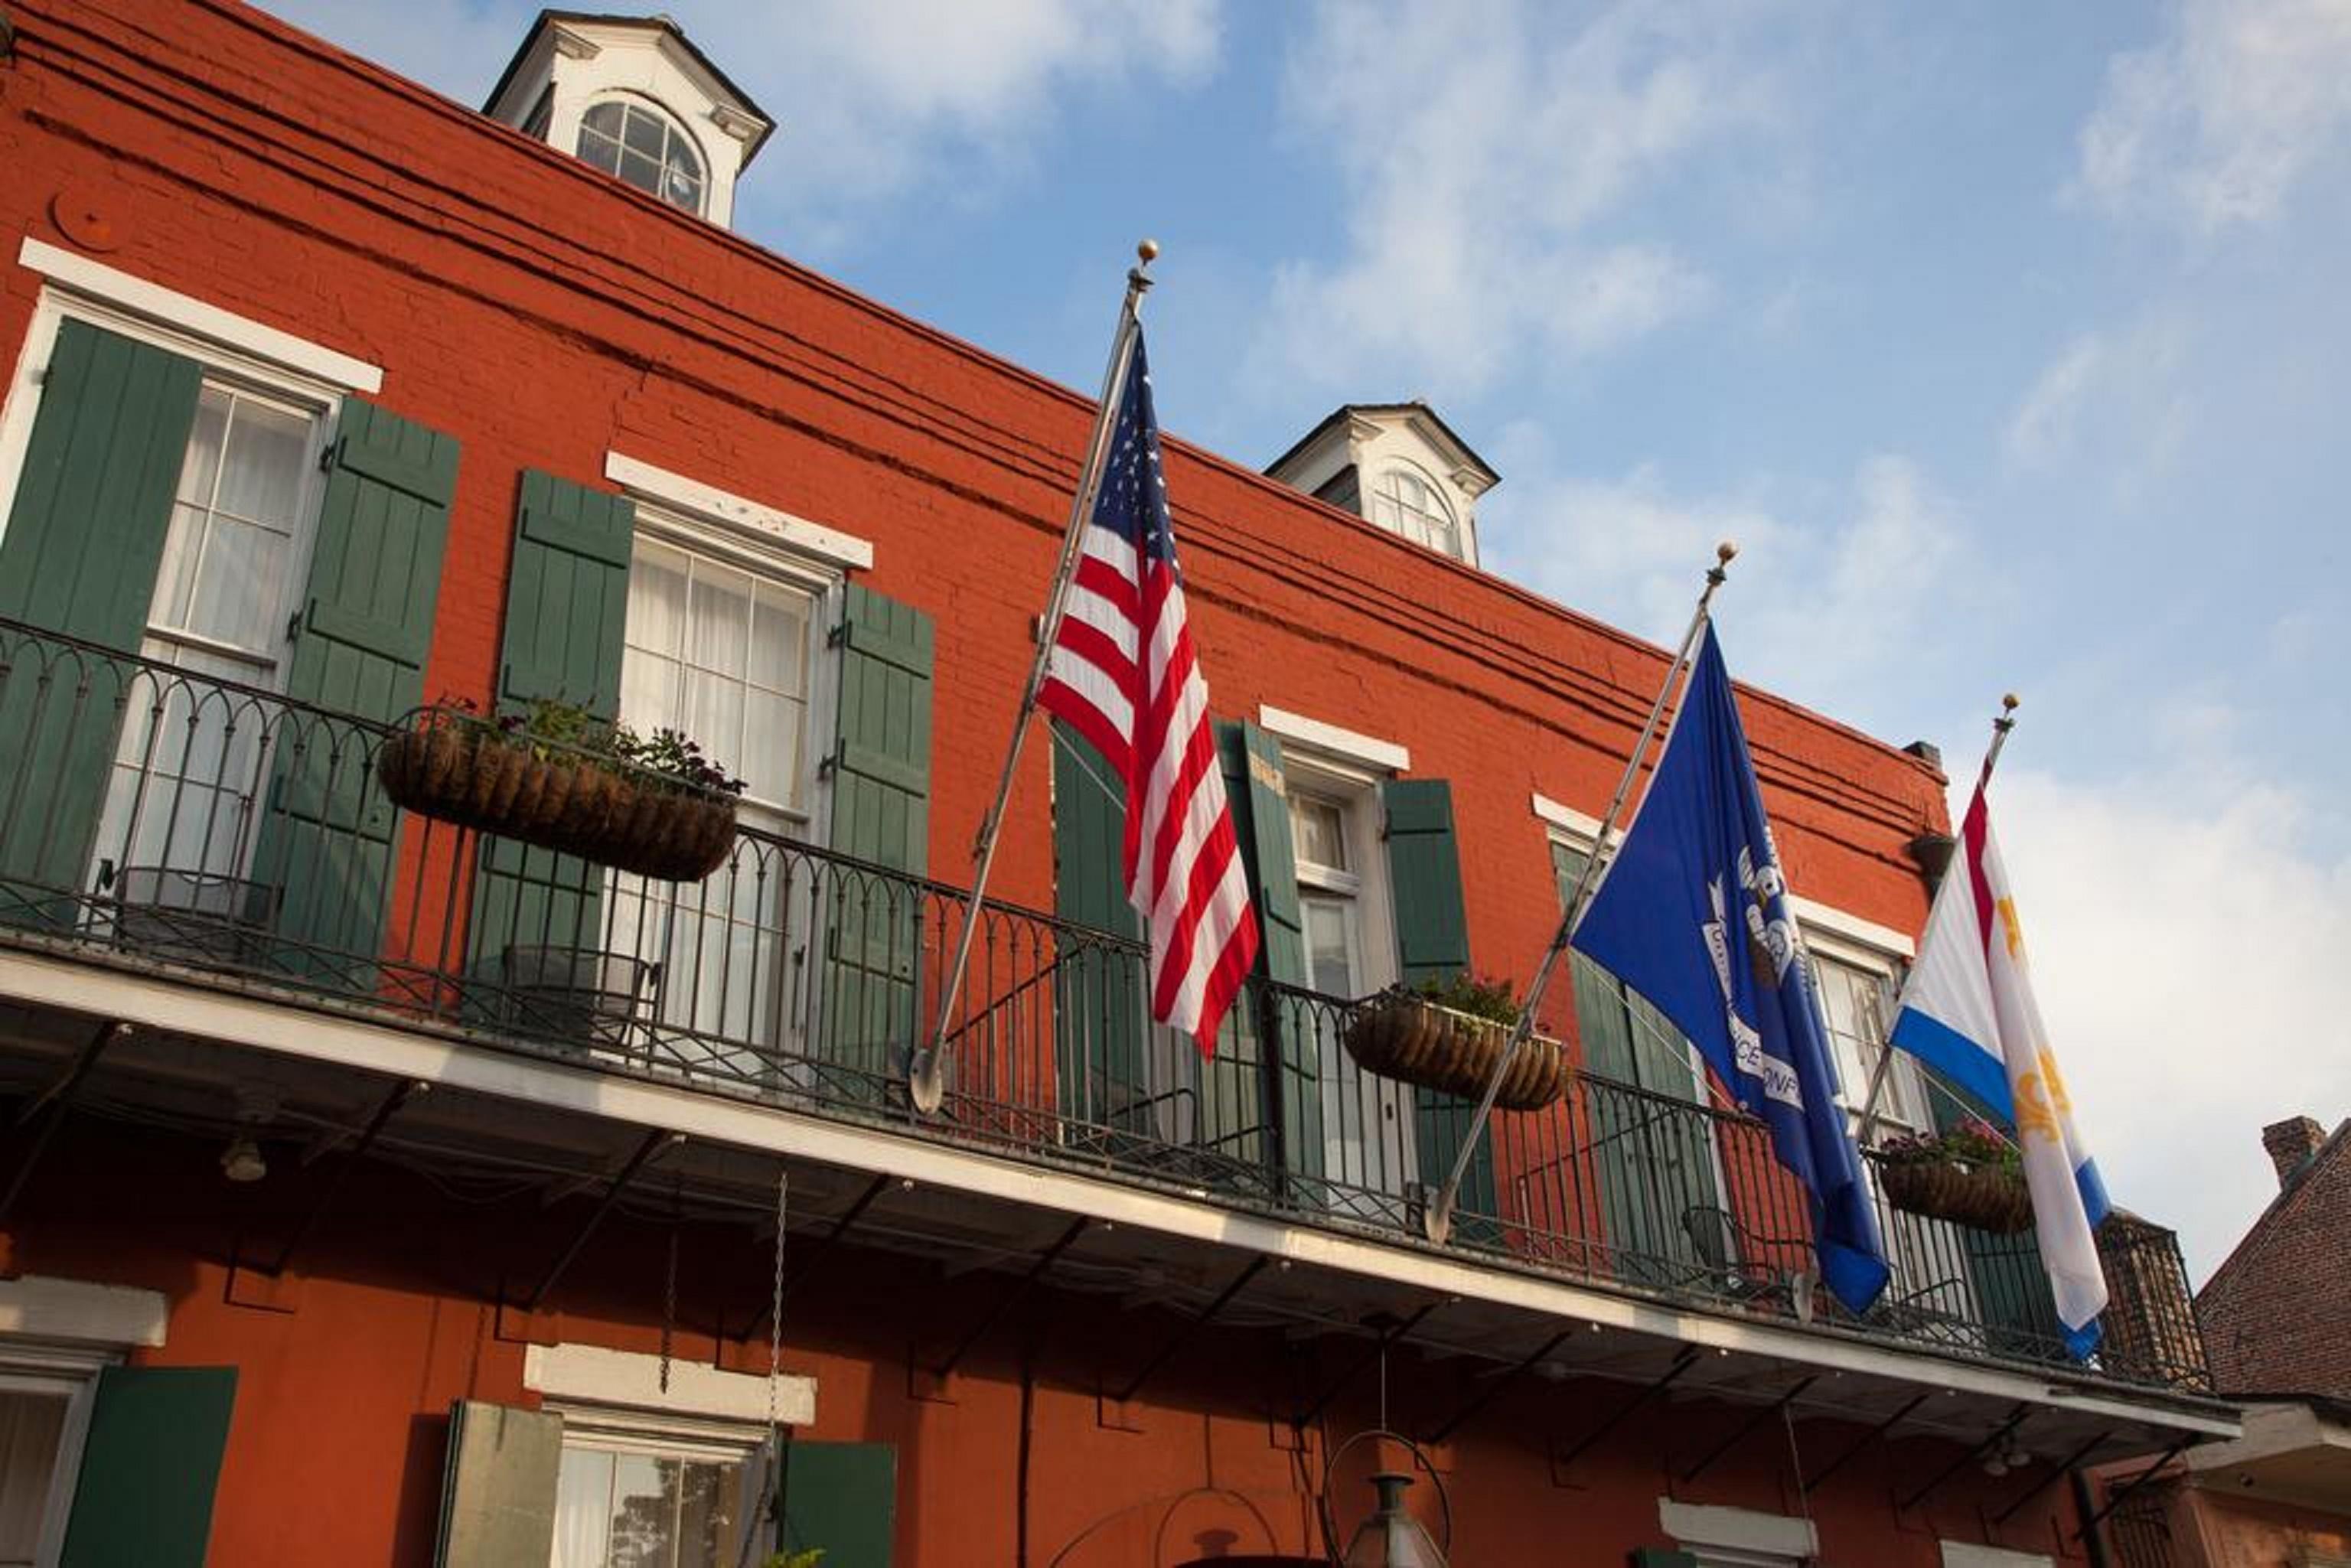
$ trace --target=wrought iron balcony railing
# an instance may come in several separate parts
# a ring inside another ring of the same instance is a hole
[[[1418,1244],[1418,1206],[1441,1179],[1471,1118],[1468,1103],[1361,1073],[1343,1047],[1353,1002],[1254,979],[1207,1057],[1145,1020],[1143,949],[1112,935],[994,901],[982,908],[969,977],[948,1037],[949,1093],[940,1116],[914,1118],[901,1088],[907,1052],[936,1014],[936,989],[967,903],[958,889],[747,828],[718,871],[698,884],[655,883],[394,810],[373,772],[389,729],[155,657],[128,655],[0,622],[0,937],[199,971],[209,983],[294,990],[418,1027],[463,1031],[611,1071],[645,1075],[841,1119],[887,1124],[1218,1203]],[[1972,1356],[2064,1361],[2032,1236],[1980,1233],[1879,1206],[1896,1273],[1885,1299],[1857,1322],[1812,1285],[1803,1194],[1772,1162],[1761,1124],[1698,1102],[1584,1076],[1549,1109],[1498,1113],[1456,1212],[1454,1249],[1677,1302],[1822,1325]],[[2203,1387],[2205,1368],[2174,1237],[2137,1221],[2105,1237],[2117,1308],[2099,1372],[2123,1381]]]

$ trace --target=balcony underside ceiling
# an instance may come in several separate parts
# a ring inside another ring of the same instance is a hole
[[[1473,1260],[1367,1233],[1355,1235],[1216,1207],[1193,1194],[1008,1162],[877,1117],[867,1128],[251,997],[225,994],[178,979],[0,946],[0,1092],[18,1099],[55,1085],[99,1028],[125,1021],[73,1092],[78,1112],[229,1137],[259,1089],[274,1105],[275,1138],[308,1140],[305,1155],[350,1147],[403,1078],[433,1086],[398,1109],[371,1150],[372,1156],[435,1168],[540,1179],[549,1199],[604,1190],[653,1129],[687,1134],[660,1156],[659,1203],[758,1226],[773,1209],[778,1162],[790,1173],[791,1246],[804,1254],[861,1200],[846,1241],[930,1259],[948,1272],[1025,1273],[1049,1248],[1052,1289],[1107,1293],[1127,1303],[1205,1312],[1259,1258],[1272,1258],[1217,1311],[1219,1323],[1370,1343],[1381,1325],[1422,1312],[1396,1354],[1426,1359],[1470,1358],[1469,1376],[1604,1377],[1637,1388],[1671,1377],[1668,1397],[1770,1405],[1803,1382],[1790,1414],[1888,1427],[1885,1437],[1935,1435],[1974,1447],[2025,1409],[2017,1438],[2043,1459],[2088,1446],[2084,1463],[2160,1450],[2185,1436],[2233,1434],[2233,1410],[2213,1400],[1886,1344],[1826,1329],[1760,1322]],[[1585,1409],[1562,1416],[1561,1443],[1605,1416]]]

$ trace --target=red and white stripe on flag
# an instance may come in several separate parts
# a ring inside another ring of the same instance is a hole
[[[1125,782],[1124,868],[1127,891],[1149,934],[1151,1011],[1156,1020],[1192,1034],[1204,1053],[1212,1053],[1217,1027],[1254,962],[1259,937],[1208,715],[1208,699],[1186,622],[1185,594],[1176,563],[1144,357],[1138,334],[1092,517],[1086,527],[1039,701],[1093,745]]]

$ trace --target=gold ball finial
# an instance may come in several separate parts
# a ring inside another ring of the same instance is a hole
[[[1739,548],[1734,540],[1725,539],[1718,544],[1716,552],[1719,562],[1726,565],[1735,558],[1739,552]]]
[[[2012,712],[2021,706],[2021,698],[2014,693],[2003,694],[2001,700],[2003,710],[2007,712]]]
[[[1157,258],[1161,251],[1161,246],[1155,239],[1145,238],[1137,245],[1136,253],[1142,264],[1147,266]]]

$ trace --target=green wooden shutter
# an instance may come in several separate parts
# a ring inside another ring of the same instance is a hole
[[[202,382],[196,362],[69,319],[59,326],[0,552],[0,616],[112,648],[135,652],[141,640]],[[47,923],[72,919],[71,894],[84,891],[126,693],[124,668],[32,637],[0,636],[0,917]]]
[[[235,1368],[109,1367],[99,1375],[61,1555],[60,1568],[201,1568],[205,1560],[215,1486],[226,1442],[237,1377]]]
[[[1236,1067],[1217,1076],[1229,1089],[1214,1113],[1225,1121],[1254,1126],[1267,1121],[1261,1087],[1242,1101],[1243,1085],[1263,1083],[1262,1064],[1270,1051],[1280,1066],[1274,1085],[1285,1175],[1300,1201],[1314,1201],[1312,1181],[1326,1170],[1322,1114],[1322,1062],[1326,1049],[1336,1051],[1336,1019],[1302,1003],[1288,1002],[1252,985],[1237,997],[1226,1035]],[[1278,739],[1247,720],[1215,726],[1228,796],[1259,926],[1259,978],[1303,989],[1311,986],[1282,754]]]
[[[460,1400],[452,1406],[434,1564],[439,1568],[536,1568],[551,1555],[560,1469],[563,1423],[559,1414],[505,1406],[484,1401]]]
[[[1981,1321],[1990,1333],[1991,1350],[2029,1355],[2045,1354],[2048,1343],[2063,1335],[2050,1282],[2038,1251],[2037,1233],[2032,1228],[2008,1236],[1939,1220],[1919,1219],[1914,1222],[1928,1239],[1922,1250],[1937,1260],[1928,1272],[1949,1272],[1939,1261],[1951,1254],[1954,1233]],[[1942,1074],[1922,1067],[1929,1084],[1928,1098],[1937,1132],[1949,1132],[1971,1116],[2001,1126],[2005,1122],[1980,1099]],[[2004,1128],[2013,1136],[2012,1124]]]
[[[887,1443],[834,1443],[795,1440],[786,1446],[781,1545],[787,1552],[822,1549],[822,1568],[888,1568],[893,1560],[896,1494],[895,1448]]]
[[[1439,779],[1392,779],[1383,787],[1386,843],[1400,969],[1406,984],[1450,979],[1469,970],[1466,912],[1448,782]],[[1448,1175],[1474,1117],[1475,1101],[1416,1086],[1413,1092],[1416,1156],[1424,1185],[1433,1197]],[[1497,1239],[1498,1197],[1490,1134],[1481,1135],[1458,1196],[1456,1236],[1466,1241]]]
[[[840,664],[836,737],[829,763],[831,779],[830,843],[835,851],[920,878],[926,872],[934,632],[928,615],[852,583],[845,591],[842,621],[833,634]],[[901,880],[842,870],[833,889],[821,998],[826,1058],[855,1071],[831,1087],[877,1098],[918,1030],[923,904],[921,890]]]
[[[634,523],[632,502],[533,470],[521,476],[501,647],[497,699],[501,712],[521,712],[536,700],[557,700],[575,705],[607,721],[617,716]],[[601,870],[581,859],[491,837],[483,842],[471,931],[476,966],[496,977],[508,947],[550,947],[593,952],[601,946]]]
[[[1693,1553],[1673,1549],[1640,1548],[1631,1552],[1629,1559],[1630,1568],[1699,1568],[1698,1560]]]
[[[1058,1080],[1062,1116],[1088,1130],[1138,1131],[1149,1125],[1144,1059],[1148,1001],[1143,956],[1123,948],[1083,945],[1066,941],[1055,973]],[[1090,744],[1058,721],[1052,723],[1055,913],[1061,919],[1141,942],[1142,924],[1125,893],[1123,870],[1124,784]]]
[[[287,678],[287,696],[342,715],[392,725],[422,703],[423,670],[433,631],[458,455],[456,441],[354,399],[344,403],[332,444],[308,581]],[[302,971],[368,981],[383,935],[394,847],[395,810],[371,779],[372,737],[365,728],[291,714],[279,736],[272,799],[255,858],[255,879],[279,890],[278,934],[301,946],[284,949],[280,962]]]

